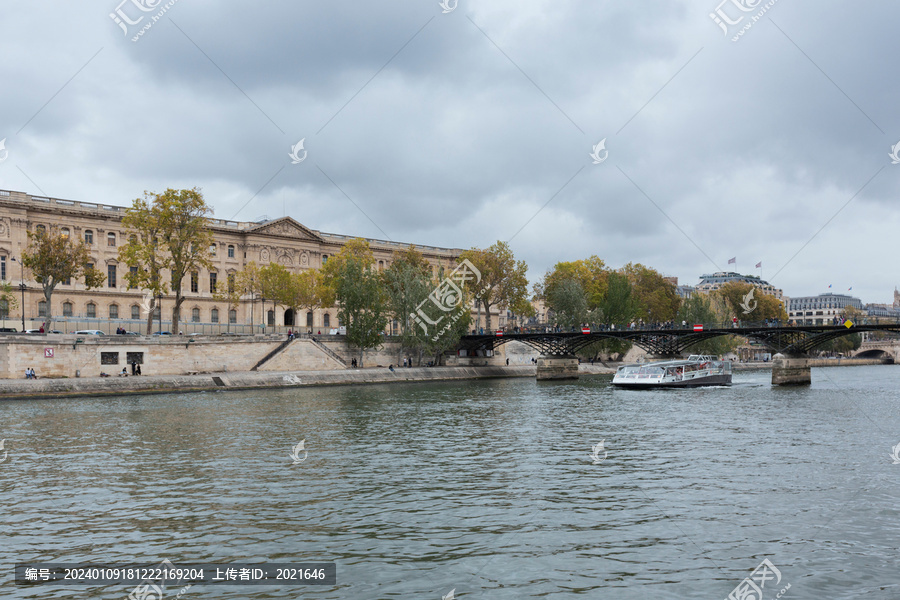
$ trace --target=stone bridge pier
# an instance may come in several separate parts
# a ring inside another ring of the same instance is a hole
[[[555,380],[578,379],[578,358],[574,355],[542,355],[537,358],[536,380]]]
[[[772,373],[772,377],[771,381],[772,385],[811,385],[811,374],[810,359],[808,356],[800,357],[787,357],[781,354],[776,354],[773,358]]]

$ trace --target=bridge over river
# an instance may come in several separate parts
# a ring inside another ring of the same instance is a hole
[[[538,366],[538,379],[570,378],[577,375],[577,360],[574,353],[597,342],[609,339],[628,341],[659,358],[677,356],[697,343],[720,336],[735,335],[759,342],[774,353],[784,355],[773,364],[773,383],[809,383],[809,352],[825,342],[851,334],[867,332],[884,332],[900,334],[900,323],[885,323],[869,324],[865,322],[858,324],[832,325],[794,325],[754,324],[738,326],[724,326],[720,324],[694,325],[689,328],[582,329],[568,332],[532,332],[465,335],[460,339],[459,348],[473,354],[480,350],[492,350],[513,340],[529,345],[541,353]]]

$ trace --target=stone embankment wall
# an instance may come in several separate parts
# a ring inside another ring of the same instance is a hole
[[[96,336],[67,334],[21,335],[0,334],[0,379],[22,379],[26,368],[33,367],[40,378],[98,377],[103,372],[113,375],[120,373],[124,366],[130,374],[130,358],[138,355],[143,375],[181,375],[249,371],[268,355],[279,348],[287,340],[285,335],[221,336],[182,335],[176,336]],[[352,358],[359,358],[359,350],[349,347],[344,336],[316,336],[315,341],[304,337],[297,338],[258,367],[262,371],[302,371],[343,370],[349,368]],[[380,349],[366,350],[363,367],[401,365],[403,356],[398,343],[387,341]],[[497,356],[465,364],[454,356],[444,356],[444,366],[501,365],[505,358],[501,348]]]
[[[235,337],[211,336],[78,336],[71,334],[48,334],[44,335],[1,335],[0,340],[0,379],[24,378],[25,368],[32,367],[40,378],[54,378],[97,377],[103,372],[113,375],[119,373],[124,366],[130,372],[129,356],[139,356],[142,361],[141,367],[143,375],[179,375],[241,371],[249,371],[263,358],[285,341],[285,337],[279,335]],[[327,369],[338,367],[322,365],[321,358],[329,358],[323,351],[316,349],[318,361],[311,355],[309,359],[310,368]],[[308,340],[295,340],[294,345],[301,341],[312,347]],[[298,370],[305,367],[291,365],[291,370]]]
[[[248,372],[177,376],[125,377],[64,379],[12,380],[0,381],[0,399],[13,399],[66,397],[185,392],[209,390],[232,390],[266,388],[288,388],[329,385],[354,385],[365,384],[519,377],[534,377],[535,368],[527,366],[505,367],[448,367],[396,369],[393,373],[388,369],[346,369],[338,371],[324,371],[293,373],[275,372]]]

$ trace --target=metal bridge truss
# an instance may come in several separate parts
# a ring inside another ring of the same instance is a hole
[[[494,349],[500,345],[512,341],[522,342],[534,348],[543,355],[570,355],[594,343],[608,339],[628,341],[655,356],[677,356],[691,346],[705,340],[725,335],[741,336],[761,343],[771,351],[789,356],[804,356],[816,346],[839,337],[867,331],[880,331],[900,333],[900,324],[877,324],[879,325],[825,326],[760,327],[718,328],[695,331],[691,329],[637,330],[615,330],[586,333],[579,332],[506,334],[502,336],[488,335],[468,335],[461,338],[459,348],[471,351],[482,349]]]

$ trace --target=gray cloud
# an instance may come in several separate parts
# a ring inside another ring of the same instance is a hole
[[[850,287],[866,301],[888,301],[893,286],[890,248],[897,212],[897,169],[886,155],[900,137],[896,78],[892,78],[893,30],[900,8],[886,0],[859,7],[833,1],[779,2],[734,44],[708,18],[716,2],[460,2],[456,11],[443,15],[437,2],[329,3],[271,2],[259,7],[178,1],[134,44],[108,17],[117,4],[97,1],[57,7],[52,19],[38,6],[4,1],[0,40],[5,95],[0,128],[11,157],[0,166],[0,187],[124,205],[147,189],[201,186],[220,217],[248,219],[287,212],[314,229],[337,232],[456,247],[484,246],[508,238],[536,278],[556,262],[597,254],[613,266],[641,261],[688,282],[738,256],[738,269],[749,273],[761,259],[765,277],[784,267],[773,282],[792,296]],[[609,160],[594,166],[587,154],[606,137]],[[287,152],[302,137],[309,159],[292,166]],[[834,216],[882,166],[883,170],[838,215]]]

